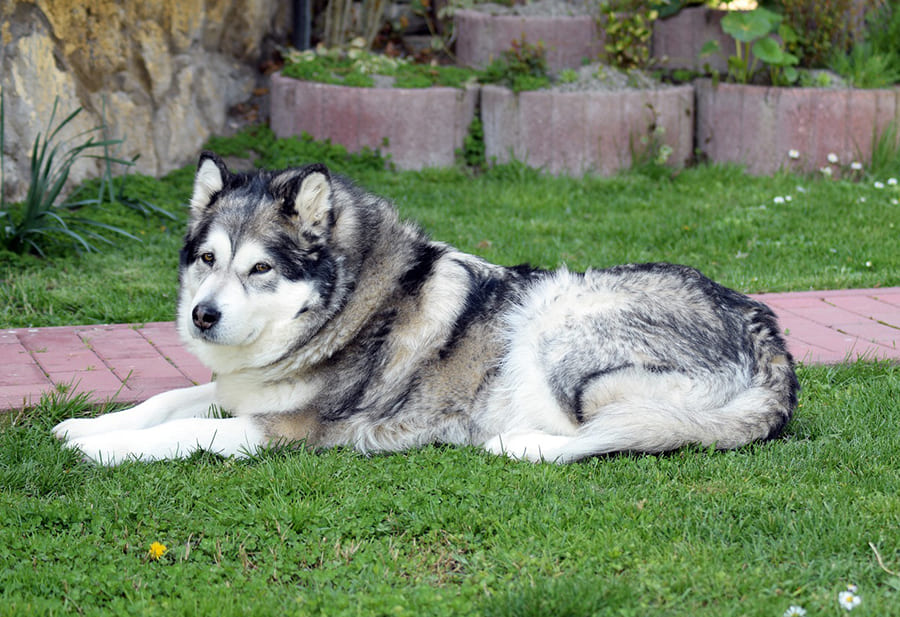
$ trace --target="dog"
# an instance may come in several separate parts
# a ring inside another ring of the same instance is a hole
[[[100,464],[187,457],[198,450],[241,458],[269,445],[303,443],[314,449],[347,445],[363,453],[396,452],[435,443],[480,446],[491,453],[536,462],[566,463],[610,452],[660,453],[692,444],[726,450],[777,437],[797,404],[798,380],[773,312],[763,304],[711,281],[693,268],[663,263],[632,264],[581,272],[495,265],[430,238],[416,225],[401,220],[393,204],[316,164],[283,170],[233,174],[214,152],[200,155],[190,203],[190,217],[180,256],[177,329],[184,343],[216,376],[209,384],[161,393],[130,409],[97,417],[68,419],[54,427],[55,436]]]

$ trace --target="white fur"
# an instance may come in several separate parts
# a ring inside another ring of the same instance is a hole
[[[194,184],[193,193],[190,202],[191,208],[203,208],[207,206],[212,195],[222,189],[224,185],[222,174],[217,165],[210,159],[205,159],[201,164],[196,175]]]
[[[292,339],[298,323],[297,312],[317,299],[313,283],[305,281],[291,282],[278,277],[274,270],[264,274],[249,274],[254,265],[268,260],[268,256],[261,245],[251,241],[232,247],[230,238],[224,230],[216,228],[210,231],[207,241],[199,249],[199,253],[211,252],[215,257],[215,264],[211,267],[199,261],[189,267],[184,281],[178,313],[177,326],[186,347],[204,363],[218,373],[232,373],[271,363],[283,353],[283,341]],[[192,308],[203,302],[214,302],[223,315],[215,328],[214,338],[208,341],[193,323]],[[277,282],[275,293],[279,302],[272,302],[273,294],[254,293],[248,289],[251,285],[265,282],[267,278]]]
[[[250,416],[220,419],[209,417],[215,401],[216,383],[161,393],[130,409],[89,419],[69,419],[57,425],[52,431],[57,437],[64,440],[66,447],[80,450],[88,459],[98,464],[113,465],[130,460],[150,461],[186,457],[200,449],[225,456],[245,456],[254,452],[257,447],[265,444],[265,436]]]

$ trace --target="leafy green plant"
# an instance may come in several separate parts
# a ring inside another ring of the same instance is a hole
[[[786,42],[788,49],[798,57],[801,65],[808,68],[823,67],[834,53],[847,53],[862,33],[859,27],[862,21],[858,13],[858,9],[874,3],[851,0],[779,0],[779,6],[785,22],[796,34],[796,39]]]
[[[111,179],[111,164],[130,166],[133,162],[112,158],[108,147],[121,143],[121,140],[102,139],[96,142],[93,134],[106,129],[99,127],[78,134],[72,139],[81,141],[70,147],[59,135],[83,109],[78,108],[54,126],[59,99],[54,102],[46,133],[37,135],[31,151],[29,187],[24,202],[17,204],[8,203],[5,198],[5,186],[0,176],[0,247],[17,254],[29,252],[45,256],[45,242],[52,239],[63,239],[72,248],[89,252],[98,250],[94,242],[111,243],[100,231],[110,232],[137,240],[136,237],[120,228],[76,214],[82,208],[101,204],[107,194],[115,198],[114,189],[107,184]],[[97,197],[77,200],[62,200],[62,195],[73,166],[82,158],[100,159],[107,167]],[[0,170],[3,164],[2,155],[5,134],[0,128]],[[5,118],[4,102],[0,96],[0,127]],[[103,154],[93,154],[100,149]]]
[[[868,171],[870,175],[875,178],[883,177],[894,174],[900,175],[900,131],[898,131],[898,121],[894,119],[887,124],[883,130],[878,131],[876,126],[873,130],[872,149]]]
[[[516,92],[539,89],[548,86],[550,82],[546,58],[546,51],[541,41],[535,44],[528,43],[524,35],[521,40],[513,40],[510,49],[503,51],[500,58],[496,58],[483,70],[479,74],[479,80],[483,83],[496,83],[504,85]]]
[[[282,73],[286,76],[302,80],[357,87],[371,87],[375,85],[375,75],[392,78],[392,87],[405,88],[423,88],[438,86],[462,88],[470,81],[474,81],[476,74],[474,70],[455,66],[416,64],[404,58],[394,58],[381,54],[372,53],[363,48],[360,40],[348,48],[327,48],[321,46],[314,50],[286,50],[284,54],[286,62]]]
[[[836,52],[829,62],[830,68],[843,77],[852,86],[858,88],[884,88],[900,82],[900,60],[896,51],[884,53],[875,51],[870,43],[864,42],[855,45],[848,53]]]
[[[463,147],[457,152],[457,156],[462,163],[467,167],[471,169],[480,170],[484,168],[486,164],[486,151],[483,125],[480,117],[476,114],[468,128],[468,132],[464,138],[463,143]]]
[[[796,68],[798,58],[786,50],[785,45],[796,39],[793,29],[782,21],[782,17],[770,10],[761,7],[750,11],[731,11],[721,21],[722,30],[735,40],[735,54],[727,57],[729,78],[738,83],[750,83],[754,77],[760,62],[768,68],[770,83],[774,85],[787,85],[796,81],[799,74]],[[709,40],[701,49],[700,56],[704,57],[721,52],[718,40]]]
[[[614,0],[603,7],[604,22],[601,27],[605,33],[604,49],[609,63],[622,69],[647,68],[651,62],[650,47],[652,36],[652,24],[660,14],[651,7],[651,3],[644,0]]]
[[[673,151],[672,147],[665,143],[665,128],[657,123],[658,114],[651,104],[647,105],[651,115],[651,120],[645,133],[637,137],[633,135],[629,135],[629,148],[631,156],[631,170],[655,180],[660,180],[671,176],[673,170],[666,165]]]

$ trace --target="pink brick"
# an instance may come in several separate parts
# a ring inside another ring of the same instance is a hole
[[[900,308],[900,292],[883,291],[879,293],[879,290],[871,290],[870,296],[879,301],[895,307]]]
[[[586,97],[585,106],[585,125],[586,151],[588,159],[592,161],[595,171],[604,175],[612,175],[622,168],[623,164],[620,158],[620,153],[623,148],[627,149],[627,129],[623,131],[624,126],[621,118],[622,112],[621,106],[617,96],[613,93],[597,93],[592,96]]]
[[[0,410],[20,409],[36,405],[40,401],[42,394],[53,391],[54,387],[49,381],[45,383],[38,385],[33,384],[0,386]]]
[[[430,94],[425,90],[402,89],[394,90],[391,105],[393,114],[389,145],[386,149],[392,156],[392,160],[401,168],[424,168],[423,161],[429,160],[423,155],[428,147],[440,147],[440,144],[428,143],[424,138],[420,137],[427,123],[435,122],[435,117],[430,116],[429,102]]]
[[[368,89],[351,87],[332,86],[322,88],[321,110],[322,124],[321,130],[322,138],[329,139],[333,142],[344,146],[351,152],[359,150],[359,109],[361,101]]]
[[[744,162],[742,139],[744,135],[744,89],[722,83],[715,85],[709,80],[698,80],[697,85],[697,147],[707,154],[713,162]]]
[[[50,376],[54,384],[61,385],[74,385],[77,392],[84,392],[95,391],[105,393],[106,396],[119,390],[125,390],[121,380],[112,373],[105,369],[103,370],[94,370],[68,371],[53,373]]]
[[[522,91],[518,96],[519,105],[518,114],[518,134],[520,139],[514,151],[517,159],[527,162],[530,166],[538,168],[548,168],[552,165],[553,157],[553,127],[549,120],[552,115],[552,95],[547,91]]]
[[[880,321],[887,324],[894,324],[900,327],[900,309],[866,296],[849,296],[847,297],[837,297],[828,299],[828,304],[838,308],[866,318],[872,320]]]
[[[502,164],[510,160],[510,149],[514,148],[518,138],[518,98],[508,89],[492,85],[484,85],[481,90],[481,114],[485,138],[485,153],[488,161],[495,159]]]
[[[15,337],[11,342],[5,342],[0,345],[0,364],[26,362],[31,362],[30,354],[18,341]]]
[[[585,171],[588,165],[585,155],[586,144],[585,125],[585,101],[586,97],[584,93],[558,93],[552,100],[552,111],[550,119],[553,129],[552,135],[553,139],[550,169],[553,173],[568,172],[574,174],[579,174]]]
[[[841,163],[848,164],[857,157],[854,151],[848,147],[847,125],[845,121],[848,114],[853,112],[848,108],[849,98],[846,90],[819,90],[811,91],[809,95],[810,101],[813,140],[809,150],[806,154],[813,170],[828,164],[828,155],[832,153],[837,154]]]
[[[547,53],[548,66],[553,70],[580,66],[583,58],[595,59],[602,50],[603,33],[597,30],[595,17],[587,15],[559,16],[555,17],[539,16],[491,15],[479,11],[461,10],[455,13],[456,51],[459,64],[483,68],[510,48],[514,40],[521,41],[523,37],[530,44],[543,43]]]
[[[160,355],[155,355],[139,358],[118,358],[110,360],[110,368],[118,378],[129,384],[135,380],[142,380],[162,378],[169,378],[176,379],[184,377],[177,368],[167,361]]]
[[[760,144],[759,153],[767,149],[773,154],[777,154],[783,162],[789,150],[796,149],[804,156],[809,156],[813,151],[815,143],[813,132],[811,94],[809,89],[799,88],[769,88],[770,96],[777,97],[774,108],[777,130],[772,143],[765,143],[765,139],[759,139]],[[754,169],[755,173],[770,173],[778,169],[765,164],[764,160],[759,160]],[[755,97],[755,104],[763,106],[764,102]],[[749,104],[752,99],[745,99],[745,104]]]
[[[727,12],[701,7],[685,7],[674,16],[654,22],[653,26],[652,49],[652,56],[662,61],[667,68],[684,68],[702,71],[704,64],[709,64],[713,70],[723,72],[727,70],[727,62],[725,58],[733,53],[734,45],[733,39],[721,30],[721,19]],[[718,40],[722,53],[700,59],[699,54],[703,46],[708,40]]]
[[[0,386],[20,386],[30,384],[44,384],[48,381],[42,370],[30,360],[20,363],[14,363],[0,364]]]
[[[30,351],[41,351],[51,348],[55,350],[80,350],[85,348],[85,344],[77,335],[73,330],[66,328],[48,328],[39,330],[28,330],[20,331],[19,336],[22,345]]]
[[[10,330],[8,331],[0,331],[0,354],[4,345],[20,345],[19,339],[16,330]]]
[[[97,368],[102,368],[104,365],[103,361],[94,353],[90,350],[68,351],[51,349],[47,351],[35,353],[34,357],[38,364],[48,373],[64,371],[72,371],[83,370],[90,367]]]
[[[172,322],[161,322],[159,323],[149,323],[138,329],[138,333],[156,347],[163,347],[175,345],[181,345],[181,341],[174,323]]]

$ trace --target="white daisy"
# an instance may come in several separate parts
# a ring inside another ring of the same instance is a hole
[[[793,605],[784,612],[784,617],[803,617],[806,613],[805,609],[799,606]]]
[[[838,155],[834,153],[828,153],[827,158],[828,162],[832,164],[837,164],[839,161]]]
[[[848,590],[839,593],[838,600],[841,607],[849,611],[861,604],[861,598],[853,591]]]
[[[795,149],[790,149],[788,153],[789,158],[794,159],[799,159],[800,155],[799,151]]]

